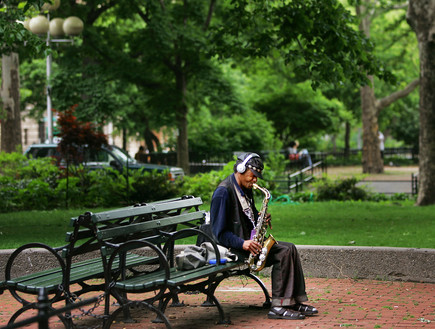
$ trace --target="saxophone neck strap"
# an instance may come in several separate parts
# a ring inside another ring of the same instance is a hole
[[[253,225],[254,228],[255,226],[255,219],[253,211],[251,205],[251,203],[245,195],[244,197],[241,193],[240,188],[236,182],[233,183],[233,187],[236,193],[238,199],[242,207],[242,209],[244,213],[249,219]]]

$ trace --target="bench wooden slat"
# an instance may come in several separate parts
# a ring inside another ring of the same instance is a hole
[[[168,226],[189,222],[195,220],[199,220],[204,217],[204,213],[199,211],[175,216],[167,217],[163,219],[157,219],[145,222],[133,224],[111,228],[106,228],[100,231],[100,229],[97,233],[98,238],[102,240],[130,234],[142,231],[150,230],[155,229],[161,229]]]
[[[10,280],[5,283],[6,288],[13,288],[22,292],[37,293],[41,287],[46,287],[49,293],[51,293],[57,290],[58,285],[62,284],[62,275],[61,268],[53,268],[53,269],[24,276]],[[104,270],[103,263],[101,258],[94,258],[96,259],[86,260],[73,264],[70,274],[70,283],[72,284],[85,281],[89,279],[104,277]],[[126,258],[126,268],[130,268],[136,266],[147,263],[156,259],[155,257],[144,256],[136,254],[128,254]],[[117,268],[119,264],[116,260],[113,267]]]
[[[175,287],[182,284],[205,278],[212,274],[215,274],[239,267],[243,264],[236,261],[224,264],[216,265],[206,265],[195,269],[184,271],[180,271],[175,268],[170,268],[170,278],[165,284],[164,279],[164,271],[157,271],[152,273],[136,276],[123,281],[118,281],[115,283],[115,287],[126,291],[139,291],[149,289],[154,289],[162,285],[166,284],[172,287]]]
[[[175,201],[171,201],[167,202],[165,201],[157,202],[149,204],[143,206],[133,207],[128,207],[105,212],[98,213],[92,214],[92,219],[93,223],[103,223],[115,219],[132,217],[133,216],[138,216],[155,213],[181,209],[186,208],[198,206],[202,205],[202,201],[201,198],[191,198],[187,199],[175,199]]]

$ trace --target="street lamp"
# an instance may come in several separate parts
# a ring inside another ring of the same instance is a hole
[[[60,4],[60,0],[55,0],[53,4],[45,3],[42,8],[43,10],[48,11],[46,15],[39,15],[30,19],[28,22],[25,22],[25,27],[29,29],[32,33],[39,35],[46,35],[46,43],[49,48],[52,43],[72,43],[75,41],[71,38],[67,39],[57,38],[65,35],[73,37],[79,35],[83,29],[83,23],[80,18],[73,16],[66,18],[65,20],[61,18],[55,18],[50,21],[50,11],[56,10]],[[52,56],[50,53],[46,59],[46,71],[47,81],[46,85],[47,105],[47,143],[53,143],[53,117],[51,95],[51,88],[50,81],[52,65]]]

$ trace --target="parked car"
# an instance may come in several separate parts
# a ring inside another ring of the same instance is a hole
[[[167,171],[171,181],[184,176],[184,172],[182,168],[157,164],[139,163],[126,152],[114,145],[110,145],[106,146],[102,146],[100,150],[91,152],[86,151],[83,157],[85,159],[82,164],[90,170],[111,167],[122,172],[124,169],[133,170],[157,171],[159,173]],[[59,152],[57,144],[34,144],[29,146],[24,153],[28,158],[52,157],[56,158],[58,165],[63,167],[67,164]]]

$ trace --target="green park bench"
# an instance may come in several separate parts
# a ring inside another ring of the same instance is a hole
[[[225,314],[214,294],[220,282],[229,276],[244,275],[254,279],[263,290],[265,297],[264,307],[270,307],[270,297],[262,281],[250,272],[247,266],[241,262],[217,263],[190,270],[178,270],[175,263],[175,246],[177,241],[193,236],[193,242],[199,234],[207,240],[212,238],[199,229],[204,222],[204,212],[198,209],[203,200],[193,197],[178,198],[96,213],[88,212],[70,220],[74,230],[66,234],[68,244],[57,249],[38,243],[27,244],[14,251],[7,263],[5,273],[5,281],[0,283],[0,292],[7,289],[23,305],[10,319],[9,324],[13,323],[19,315],[36,306],[36,302],[30,302],[20,296],[20,292],[37,295],[42,287],[53,296],[50,300],[50,305],[63,299],[67,305],[74,303],[84,294],[91,291],[102,291],[99,300],[106,299],[103,318],[105,329],[121,314],[127,321],[131,315],[129,311],[132,306],[141,306],[147,308],[156,314],[156,322],[164,322],[168,328],[172,328],[164,312],[171,299],[174,304],[179,304],[178,294],[188,292],[202,292],[208,297],[204,304],[217,306],[219,313],[219,322],[225,323]],[[29,248],[45,248],[60,262],[58,267],[17,277],[11,276],[14,260],[19,254]],[[73,327],[72,316],[68,313],[58,316],[66,327]],[[151,297],[136,301],[129,298],[133,294],[152,292]],[[111,295],[115,298],[119,307],[112,313],[110,302]],[[85,255],[96,252],[91,259],[75,261],[76,257]],[[211,240],[217,256],[219,253],[216,244]]]

